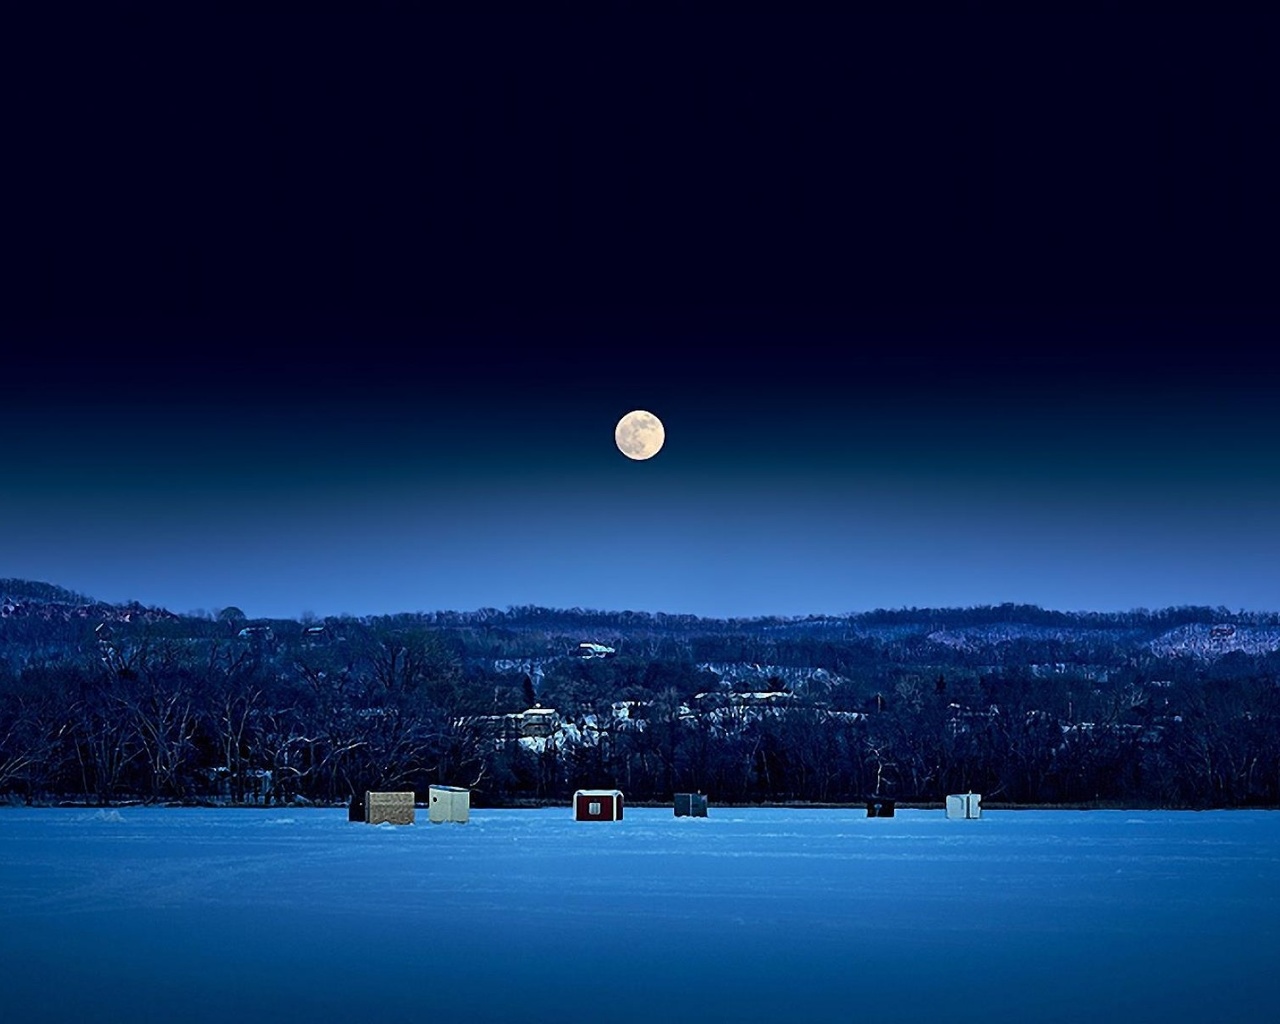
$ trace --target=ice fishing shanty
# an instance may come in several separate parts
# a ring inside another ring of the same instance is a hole
[[[707,797],[700,793],[675,793],[674,798],[674,816],[679,817],[685,816],[700,817],[707,817]]]
[[[576,790],[573,801],[575,821],[602,821],[621,820],[623,816],[623,792],[615,789]]]
[[[442,785],[431,785],[429,789],[428,806],[430,823],[443,823],[448,822],[465,823],[469,820],[470,792],[467,788]]]
[[[366,791],[364,802],[364,822],[371,824],[379,824],[388,823],[398,825],[414,824],[415,818],[414,791],[404,791],[384,792]]]
[[[947,795],[946,800],[946,818],[951,819],[981,819],[981,794],[971,793]]]

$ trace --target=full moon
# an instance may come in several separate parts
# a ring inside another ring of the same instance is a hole
[[[618,422],[615,429],[615,440],[618,448],[627,458],[635,460],[646,460],[656,455],[665,442],[665,429],[660,419],[650,412],[643,410],[634,410],[623,416]]]

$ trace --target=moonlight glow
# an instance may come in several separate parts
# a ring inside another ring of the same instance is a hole
[[[642,410],[634,410],[623,416],[619,421],[615,429],[615,440],[618,448],[627,458],[635,460],[646,460],[656,455],[665,442],[665,429],[660,419],[652,413]]]

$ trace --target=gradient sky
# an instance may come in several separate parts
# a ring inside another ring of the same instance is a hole
[[[873,14],[751,6],[486,5],[484,12],[279,4],[265,13],[143,4],[3,14],[17,171],[4,242],[0,575],[47,580],[103,599],[284,617],[536,605],[748,616],[1017,601],[1070,610],[1201,604],[1280,609],[1277,198],[1276,19],[1249,11],[1142,16],[1080,6],[1057,13],[951,5]],[[632,407],[658,413],[669,437],[656,459],[630,463],[612,445],[615,420]]]

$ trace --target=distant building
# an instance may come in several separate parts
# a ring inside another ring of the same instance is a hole
[[[520,735],[524,738],[546,738],[551,736],[555,730],[558,723],[558,716],[554,708],[544,708],[539,704],[523,712],[521,719]]]
[[[235,771],[226,767],[219,767],[212,770],[211,779],[215,791],[220,798],[237,802],[265,805],[273,798],[274,792],[272,771],[268,769],[248,768]]]
[[[302,640],[309,646],[324,642],[328,639],[328,633],[327,628],[323,625],[319,625],[305,628],[302,633]]]

